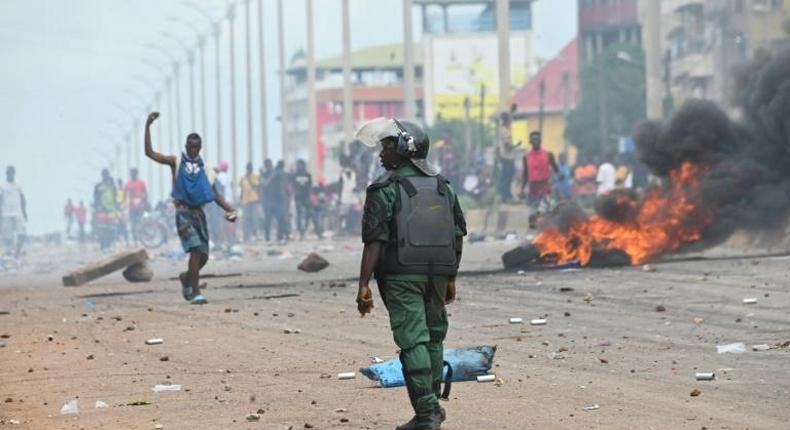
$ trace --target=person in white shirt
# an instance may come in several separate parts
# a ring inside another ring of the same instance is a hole
[[[604,158],[604,162],[599,166],[596,181],[598,185],[597,194],[599,196],[608,192],[615,188],[616,180],[616,170],[612,162],[612,156],[608,153]]]
[[[26,225],[27,217],[25,197],[19,185],[15,183],[15,170],[14,166],[8,166],[6,170],[7,181],[0,186],[0,235],[8,255],[12,255],[16,259],[20,258],[26,235]]]

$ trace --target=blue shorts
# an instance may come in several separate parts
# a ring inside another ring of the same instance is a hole
[[[209,251],[209,237],[206,216],[201,208],[190,208],[181,206],[177,206],[176,211],[176,223],[178,235],[185,252],[198,251],[204,254],[208,255]]]

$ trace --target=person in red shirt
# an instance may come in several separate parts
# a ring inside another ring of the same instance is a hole
[[[145,212],[148,208],[147,191],[145,183],[138,178],[139,172],[137,168],[130,169],[130,178],[124,187],[125,195],[125,203],[128,208],[129,219],[131,227],[132,235],[134,242],[138,244],[138,230],[140,222]]]
[[[74,209],[74,213],[78,226],[79,235],[79,239],[80,243],[84,243],[85,237],[85,225],[87,218],[87,210],[85,206],[83,201],[80,201],[79,205]]]
[[[525,195],[524,191],[528,186],[527,203],[530,208],[529,224],[531,228],[535,228],[543,213],[548,212],[551,208],[552,184],[551,186],[552,175],[559,172],[553,153],[541,149],[542,141],[542,134],[538,131],[533,131],[530,135],[530,144],[533,148],[526,153],[523,159],[523,175],[521,196]]]

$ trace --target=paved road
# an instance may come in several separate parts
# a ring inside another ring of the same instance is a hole
[[[0,316],[0,334],[9,335],[0,355],[0,428],[17,419],[21,423],[8,428],[53,429],[120,429],[189,428],[212,429],[392,428],[410,414],[404,389],[380,389],[364,377],[340,382],[333,375],[367,366],[370,356],[393,357],[396,352],[379,298],[372,317],[360,319],[354,305],[355,283],[338,281],[355,277],[361,246],[354,241],[296,243],[284,256],[268,256],[265,246],[250,247],[240,261],[212,261],[205,272],[243,274],[236,277],[209,279],[209,305],[195,308],[180,300],[177,283],[166,279],[181,270],[181,261],[155,260],[156,282],[133,285],[114,275],[80,288],[62,288],[59,283],[61,273],[97,257],[94,251],[35,250],[28,274],[0,274]],[[716,259],[655,264],[655,273],[636,268],[480,274],[459,279],[459,301],[452,306],[448,346],[498,345],[494,371],[504,384],[455,383],[444,429],[790,429],[790,348],[738,354],[717,354],[716,345],[738,342],[773,345],[790,340],[787,257],[770,258]],[[489,242],[468,246],[465,270],[493,270],[499,267],[499,254],[514,244]],[[294,268],[304,253],[318,248],[333,264],[320,274],[300,274]],[[508,324],[509,317],[546,318],[549,324],[541,327]],[[78,397],[79,415],[60,415],[61,405]],[[154,384],[182,384],[182,391],[153,393]],[[694,372],[717,372],[716,381],[695,382]],[[721,249],[707,252],[708,257],[739,254],[737,250]],[[261,410],[259,422],[245,422],[245,415]],[[163,345],[145,346],[147,338],[164,338]],[[757,298],[757,304],[744,305],[743,298]],[[111,407],[95,410],[97,399]],[[150,405],[125,406],[141,399]],[[600,405],[598,410],[584,411],[589,405]]]

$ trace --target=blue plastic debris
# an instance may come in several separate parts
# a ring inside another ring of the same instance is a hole
[[[491,368],[496,350],[496,346],[479,346],[470,348],[444,349],[444,360],[449,363],[453,370],[451,382],[474,381],[478,376],[487,374]],[[404,385],[401,362],[397,357],[380,363],[374,364],[366,368],[360,369],[360,372],[372,380],[378,381],[382,388],[400,387]],[[448,370],[445,366],[445,378]]]

